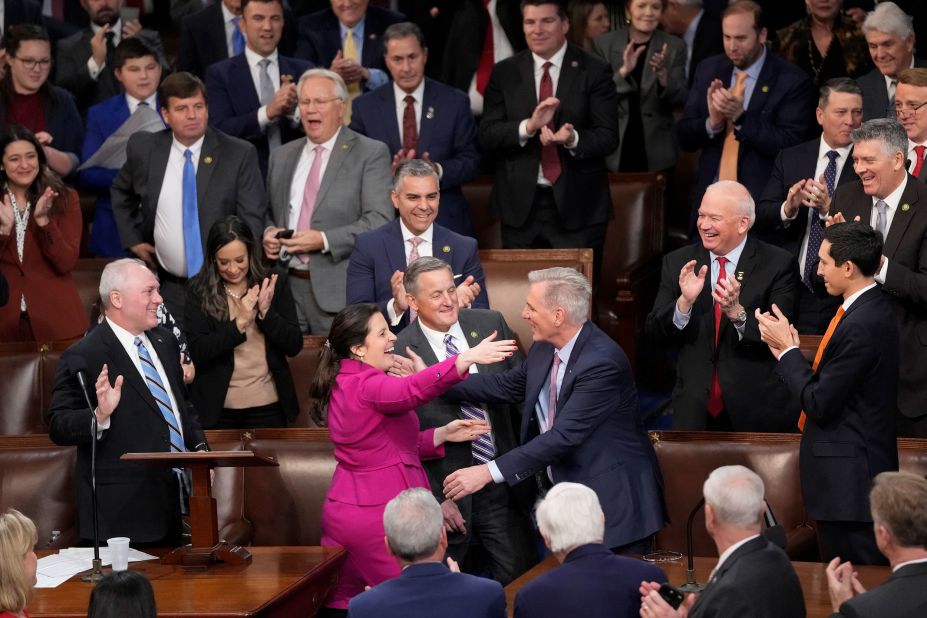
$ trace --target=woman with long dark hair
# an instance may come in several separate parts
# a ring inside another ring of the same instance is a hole
[[[260,260],[261,253],[250,229],[239,217],[232,215],[216,222],[209,231],[206,243],[206,259],[200,272],[188,282],[184,324],[190,355],[199,372],[191,386],[191,395],[202,425],[206,428],[231,428],[284,427],[298,415],[297,397],[286,357],[298,355],[303,343],[294,302],[285,279],[266,272]]]
[[[322,545],[343,546],[348,551],[338,583],[326,606],[345,610],[350,599],[367,587],[398,576],[401,570],[384,545],[383,513],[387,502],[409,487],[431,487],[420,461],[444,456],[444,443],[474,440],[490,430],[485,421],[456,420],[444,426],[421,431],[415,408],[429,402],[466,377],[472,364],[492,364],[510,356],[516,348],[514,340],[495,341],[495,333],[470,349],[427,368],[409,349],[419,371],[402,379],[386,374],[398,362],[393,353],[394,335],[376,304],[348,305],[334,319],[311,391],[315,401],[315,419],[328,425],[337,465],[322,511]]]
[[[63,184],[59,177],[48,168],[45,152],[33,132],[17,125],[6,128],[0,135],[0,189],[3,193],[0,209],[0,269],[9,283],[9,301],[0,310],[0,341],[51,341],[78,338],[87,330],[88,317],[71,274],[78,258],[82,228],[82,220],[77,192]]]
[[[45,151],[48,166],[60,176],[66,177],[78,166],[83,139],[83,125],[73,97],[69,92],[48,82],[52,63],[50,38],[42,27],[30,24],[22,24],[9,27],[3,37],[7,68],[6,73],[0,81],[0,126],[19,124],[33,132]]]
[[[153,589],[149,580],[143,573],[135,570],[111,571],[95,586],[90,596],[87,618],[157,618],[156,604]]]
[[[567,9],[569,17],[570,28],[567,36],[570,42],[592,52],[592,42],[598,37],[611,30],[611,22],[608,9],[603,1],[597,0],[570,0]]]

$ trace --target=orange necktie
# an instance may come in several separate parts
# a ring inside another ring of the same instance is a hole
[[[718,175],[718,180],[737,180],[737,170],[739,147],[739,143],[734,134],[733,122],[728,119],[724,142],[721,157]],[[746,89],[746,84],[745,82],[747,75],[745,71],[738,71],[735,84],[731,92],[734,96],[743,97]]]
[[[843,307],[841,306],[831,321],[819,345],[813,362],[812,369],[815,373],[817,370],[825,349],[838,324],[845,312]],[[806,420],[806,414],[803,409],[797,424],[800,431],[803,431]]]

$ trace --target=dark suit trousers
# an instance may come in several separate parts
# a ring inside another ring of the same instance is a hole
[[[482,548],[491,577],[505,586],[537,563],[532,526],[527,515],[511,504],[507,485],[491,483],[473,495],[470,521],[465,523],[471,535],[471,541],[448,545],[447,555],[457,561],[465,571],[474,572],[480,570],[471,549],[474,543]]]
[[[816,521],[817,533],[822,560],[828,562],[838,556],[844,561],[848,560],[855,564],[887,565],[888,561],[878,549],[873,532],[873,524],[869,522],[840,522]]]

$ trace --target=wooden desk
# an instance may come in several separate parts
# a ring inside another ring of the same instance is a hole
[[[300,547],[252,547],[252,564],[211,566],[208,570],[185,569],[179,566],[160,564],[158,560],[130,563],[130,567],[143,573],[150,579],[154,590],[159,616],[186,617],[209,614],[210,618],[229,617],[270,617],[313,616],[320,607],[337,580],[340,565],[346,555],[342,548]],[[80,575],[53,589],[40,589],[27,609],[30,617],[85,617],[93,585],[80,581]]]
[[[792,562],[801,583],[807,611],[807,618],[827,618],[832,613],[825,569],[826,565],[822,563]],[[515,595],[522,586],[536,577],[555,568],[559,564],[554,556],[549,557],[508,585],[505,589],[509,617],[513,614]],[[860,582],[869,590],[887,579],[890,574],[889,567],[869,566],[857,566]],[[670,583],[677,586],[686,582],[686,570],[685,559],[674,562],[656,564],[665,571]],[[717,561],[716,557],[706,558],[696,557],[695,562],[697,580],[704,584]]]

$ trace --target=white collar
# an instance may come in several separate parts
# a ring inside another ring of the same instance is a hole
[[[416,235],[411,232],[400,218],[400,225],[404,246],[408,244],[410,239],[416,236]],[[419,238],[426,243],[433,244],[433,239],[434,223],[432,223],[422,234],[418,235]]]
[[[334,149],[334,145],[342,129],[339,127],[330,139],[320,144],[313,143],[307,136],[306,149],[306,153],[310,154],[314,148],[318,145],[322,146],[325,151],[332,152]]]
[[[887,196],[882,199],[891,210],[894,211],[897,207],[906,186],[908,179],[908,175],[906,172],[903,180],[895,190]],[[874,207],[880,198],[872,195],[872,206]]]
[[[186,146],[179,142],[172,133],[172,147],[177,149],[182,155],[186,149],[191,150],[193,160],[197,161],[205,138],[205,134],[190,146]]]
[[[276,64],[278,60],[278,51],[276,47],[272,53],[266,56],[262,56],[252,50],[246,45],[244,50],[244,54],[247,62],[250,67],[258,66],[258,63],[265,58],[271,61],[272,64]]]
[[[849,155],[849,153],[852,147],[852,142],[846,146],[842,147],[833,147],[828,144],[822,133],[819,143],[819,147],[818,160],[823,159],[829,151],[833,150],[838,152],[840,159],[846,161]]]
[[[542,70],[545,63],[550,62],[555,67],[559,69],[562,68],[563,62],[567,47],[567,43],[564,42],[563,46],[548,59],[545,59],[532,52],[532,56],[534,63],[535,72],[538,72]]]
[[[906,566],[914,564],[918,564],[927,562],[927,558],[917,559],[911,560],[897,564],[892,569],[893,573]]]
[[[859,290],[848,297],[844,301],[841,305],[844,311],[847,311],[858,298],[870,289],[876,286],[876,282],[874,282],[864,288]]]
[[[424,76],[423,78],[417,87],[410,93],[406,92],[393,82],[393,89],[397,110],[404,109],[404,101],[406,96],[411,94],[414,98],[416,103],[421,106],[423,102],[423,96],[425,84]]]

